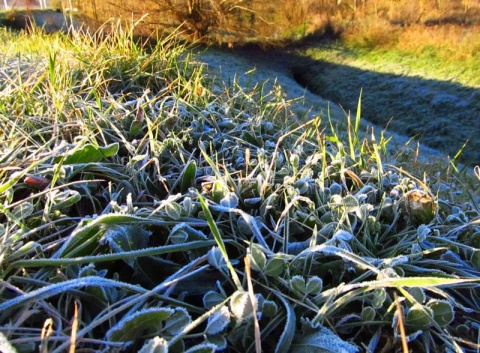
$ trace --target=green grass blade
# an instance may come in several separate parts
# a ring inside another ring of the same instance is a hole
[[[281,335],[275,349],[275,353],[286,353],[290,351],[290,347],[292,343],[296,330],[296,315],[293,307],[290,302],[285,299],[282,295],[274,291],[275,296],[281,301],[285,308],[286,312],[286,322]]]
[[[243,287],[239,278],[229,258],[225,245],[224,241],[221,236],[220,232],[218,228],[207,204],[205,200],[200,193],[197,193],[201,206],[207,220],[210,230],[211,230],[216,243],[220,250],[224,259],[229,270],[233,280],[238,290],[243,291]]]
[[[15,262],[10,265],[10,268],[16,268],[21,267],[25,268],[32,267],[51,267],[95,263],[106,262],[129,259],[134,259],[139,257],[163,255],[178,252],[184,252],[213,246],[217,243],[212,240],[203,240],[199,241],[192,241],[187,243],[162,246],[138,250],[99,255],[67,258],[34,259],[20,260]]]

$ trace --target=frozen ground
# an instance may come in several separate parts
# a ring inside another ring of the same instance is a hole
[[[197,60],[205,63],[216,78],[230,83],[235,79],[243,86],[252,86],[254,83],[268,81],[265,90],[271,90],[274,84],[279,84],[285,92],[288,99],[302,98],[295,103],[295,111],[307,113],[311,116],[320,115],[325,123],[326,128],[328,124],[327,117],[328,110],[333,120],[341,124],[346,121],[346,112],[336,103],[311,92],[297,82],[292,70],[296,63],[292,61],[292,56],[278,53],[273,54],[250,48],[232,49],[204,48],[196,50]],[[421,145],[420,150],[422,160],[433,160],[446,157],[443,153],[435,149]],[[394,149],[403,149],[405,144],[410,140],[409,136],[397,133],[391,133],[392,139],[390,146]],[[363,131],[372,131],[368,128],[372,126],[377,133],[381,132],[382,128],[364,119],[363,124]],[[417,144],[413,142],[409,147],[416,148]]]

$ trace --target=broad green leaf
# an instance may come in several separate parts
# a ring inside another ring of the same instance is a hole
[[[119,253],[133,251],[147,248],[148,242],[151,232],[146,231],[142,227],[133,225],[118,225],[120,226],[109,227],[105,232],[103,236],[100,240],[100,244],[108,244],[114,253]],[[122,259],[132,268],[136,259],[132,257]]]
[[[228,270],[223,256],[219,248],[218,247],[214,247],[208,251],[208,260],[209,264],[213,266],[215,268],[224,271]]]
[[[306,292],[307,294],[316,295],[320,293],[322,291],[323,287],[323,283],[322,279],[316,276],[311,276],[308,280],[305,287],[306,288]]]
[[[289,242],[287,249],[287,253],[291,255],[297,255],[299,254],[310,247],[310,241],[308,238],[307,240],[299,242]]]
[[[429,307],[433,312],[434,319],[437,324],[442,327],[448,326],[455,318],[454,308],[448,301],[440,300],[432,300],[427,303],[427,307]]]
[[[177,203],[173,201],[169,201],[171,202],[165,202],[164,207],[165,212],[168,216],[169,217],[174,220],[178,220],[181,218],[182,212],[182,207]]]
[[[380,288],[373,291],[373,298],[371,302],[371,303],[373,307],[374,308],[378,309],[382,307],[387,297],[386,289]]]
[[[216,203],[220,204],[221,200],[225,198],[229,193],[228,187],[222,181],[218,180],[217,180],[213,182],[212,189],[212,200]]]
[[[363,321],[368,322],[373,321],[375,317],[376,313],[375,309],[374,308],[370,306],[367,306],[362,309],[361,316]]]
[[[240,234],[244,236],[249,238],[252,234],[253,236],[253,231],[243,217],[239,217],[237,221],[237,229]]]
[[[223,306],[223,307],[208,318],[207,326],[205,332],[208,335],[216,335],[222,332],[229,325],[230,321],[230,312],[227,306]]]
[[[276,292],[274,293],[282,303],[286,311],[286,322],[281,335],[275,349],[275,353],[284,353],[291,352],[291,345],[295,335],[296,329],[296,315],[294,309],[290,303],[281,295]]]
[[[420,242],[426,240],[427,236],[431,234],[432,232],[432,230],[427,226],[423,224],[417,228],[417,241]]]
[[[267,317],[274,317],[278,312],[278,306],[274,301],[270,300],[265,300],[263,304],[262,312],[262,316],[263,315]]]
[[[338,230],[333,236],[334,239],[340,241],[347,241],[347,242],[353,239],[354,237],[354,235],[344,230]]]
[[[189,163],[184,169],[181,182],[181,186],[180,188],[182,193],[183,193],[187,192],[189,188],[195,185],[195,182],[197,170],[196,162],[197,161],[193,160],[189,162]]]
[[[107,332],[106,336],[107,340],[114,342],[130,342],[141,336],[151,336],[158,335],[162,330],[163,321],[168,319],[174,312],[174,310],[169,308],[151,307],[126,316],[123,318]]]
[[[173,244],[182,244],[188,241],[188,236],[187,232],[181,229],[179,229],[174,232],[175,233],[171,232],[169,236],[169,241]]]
[[[251,198],[247,198],[243,199],[243,204],[244,202],[245,206],[255,208],[253,207],[258,207],[262,201],[262,198],[260,197],[253,197]]]
[[[410,307],[406,316],[405,321],[406,326],[411,328],[414,330],[423,330],[431,326],[434,316],[433,311],[431,308],[418,304],[414,304],[411,308]]]
[[[108,295],[112,293],[114,297],[116,293],[119,293],[116,291],[109,291],[108,288],[104,288],[100,286],[91,286],[86,288],[85,289],[85,293],[87,293],[93,297],[94,297],[97,304],[100,303],[108,303],[115,302],[114,298]]]
[[[207,342],[215,345],[218,353],[219,350],[220,351],[227,349],[227,345],[228,343],[226,338],[225,335],[219,334],[217,335],[207,335],[206,340]]]
[[[238,324],[239,324],[246,320],[250,319],[253,315],[254,311],[252,305],[249,294],[244,291],[237,291],[232,294],[230,301],[230,309]]]
[[[460,324],[462,325],[458,325],[455,329],[456,333],[461,336],[468,335],[470,334],[472,329],[471,324]]]
[[[375,208],[370,204],[361,204],[359,208],[356,212],[357,217],[363,222],[367,221],[369,218],[370,212]],[[374,223],[373,222],[375,221],[375,217],[372,218],[372,224],[376,224]]]
[[[291,348],[291,353],[355,353],[359,352],[357,347],[343,340],[332,331],[322,326],[316,327],[316,332],[313,332],[306,335],[304,334],[298,334]]]
[[[249,255],[251,259],[250,263],[253,270],[260,272],[262,272],[265,266],[266,262],[266,257],[259,244],[251,243],[250,248],[250,253]]]
[[[165,322],[164,327],[164,332],[165,332],[171,335],[176,335],[182,331],[185,327],[191,323],[191,318],[187,310],[181,307],[177,307],[174,312],[169,319]]]
[[[209,291],[204,294],[203,299],[203,304],[206,309],[210,309],[222,302],[226,299],[223,295],[217,292],[213,291]]]
[[[331,195],[341,195],[342,193],[343,188],[342,185],[338,184],[339,183],[334,182],[329,188]],[[341,197],[340,199],[336,199],[339,200],[341,203]],[[337,202],[336,200],[335,202]]]
[[[69,152],[63,161],[63,165],[74,164],[95,163],[107,158],[111,157],[116,155],[119,149],[119,143],[114,143],[103,147],[97,146],[90,144],[86,144],[82,147],[78,149],[73,150]],[[53,161],[56,163],[60,161],[60,158],[58,158]]]
[[[138,352],[139,353],[168,353],[168,342],[164,339],[160,337],[157,336],[147,341],[143,346]]]
[[[185,222],[181,222],[171,229],[170,233],[169,238],[172,243],[177,244],[183,243],[189,241],[202,240],[206,240],[209,238],[200,230],[195,229]]]
[[[232,208],[237,208],[239,201],[238,197],[235,193],[231,192],[228,192],[220,201],[220,205],[225,207]]]
[[[351,213],[349,212],[354,212],[358,210],[359,206],[359,203],[357,199],[352,195],[347,195],[342,199],[345,209],[345,211]]]
[[[290,280],[290,289],[302,295],[305,294],[306,291],[305,286],[305,279],[304,277],[299,275],[294,275]]]
[[[25,219],[30,216],[33,212],[34,211],[34,207],[32,203],[28,202],[22,202],[22,203],[12,209],[14,210],[11,211],[11,215],[19,221],[21,221]]]
[[[184,215],[187,217],[191,216],[194,211],[196,205],[193,202],[191,197],[187,196],[182,200],[181,204],[183,208]]]
[[[289,161],[294,169],[298,169],[300,164],[300,158],[298,154],[294,153],[290,155],[289,160]]]
[[[283,258],[279,257],[273,257],[268,260],[266,265],[265,267],[264,274],[268,276],[275,277],[280,276],[283,271],[285,270],[286,266],[285,260]]]
[[[426,298],[425,293],[423,289],[418,287],[410,287],[412,288],[408,288],[408,293],[412,295],[418,303],[422,304],[424,303]]]

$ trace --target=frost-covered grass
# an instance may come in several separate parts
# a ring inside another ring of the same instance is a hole
[[[480,132],[478,121],[480,110],[480,69],[477,64],[480,57],[474,48],[479,37],[474,28],[464,28],[463,36],[459,33],[449,35],[447,29],[438,28],[437,32],[443,33],[445,38],[443,45],[434,30],[428,27],[414,26],[403,29],[393,28],[384,23],[375,33],[349,30],[342,42],[312,44],[300,50],[299,54],[307,58],[304,64],[296,68],[304,85],[314,92],[341,105],[347,110],[354,110],[358,100],[359,92],[363,90],[363,117],[382,127],[389,126],[390,130],[418,138],[422,143],[446,153],[452,158],[458,155],[462,162],[472,165],[480,163],[480,141],[477,136]],[[413,44],[414,33],[425,40],[419,39]],[[467,46],[465,40],[470,37],[472,49]]]
[[[162,39],[148,48],[134,42],[132,29],[117,27],[113,32],[88,35],[75,32],[68,35],[14,34],[2,29],[0,84],[0,247],[0,346],[2,352],[126,351],[157,352],[298,352],[323,350],[351,352],[408,349],[415,351],[478,351],[479,326],[480,232],[478,194],[479,171],[470,179],[455,172],[454,164],[444,170],[421,169],[405,155],[390,159],[385,137],[361,139],[360,116],[347,117],[345,131],[332,127],[328,115],[309,120],[294,114],[294,102],[285,100],[279,85],[271,92],[263,92],[261,83],[248,89],[215,81],[175,38]],[[12,54],[18,43],[25,43],[20,51]]]

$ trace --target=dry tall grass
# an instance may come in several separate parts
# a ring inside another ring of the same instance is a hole
[[[478,57],[480,50],[480,32],[478,26],[461,26],[454,24],[447,24],[431,26],[427,26],[423,24],[416,24],[404,27],[400,27],[385,20],[376,20],[374,21],[363,21],[345,29],[342,39],[347,46],[359,46],[368,48],[385,49],[393,49],[417,55],[431,55],[448,62],[456,62],[464,60],[473,60]]]
[[[122,18],[130,22],[134,22],[148,14],[137,29],[146,34],[162,31],[171,31],[181,26],[185,33],[196,39],[200,37],[214,42],[279,41],[286,39],[296,39],[316,31],[341,33],[343,28],[354,28],[358,32],[359,27],[368,40],[381,45],[390,45],[399,39],[397,31],[398,26],[406,27],[424,24],[432,27],[435,36],[442,36],[446,33],[437,34],[437,25],[452,24],[474,27],[480,24],[480,2],[471,0],[452,0],[448,1],[430,0],[340,0],[305,0],[299,1],[289,0],[278,2],[259,0],[147,0],[140,2],[132,0],[88,1],[73,0],[68,6],[77,7],[82,14],[100,23],[115,17]],[[415,38],[413,42],[425,39],[422,34],[419,39]],[[411,31],[405,31],[406,40]],[[427,31],[425,37],[432,41]]]

